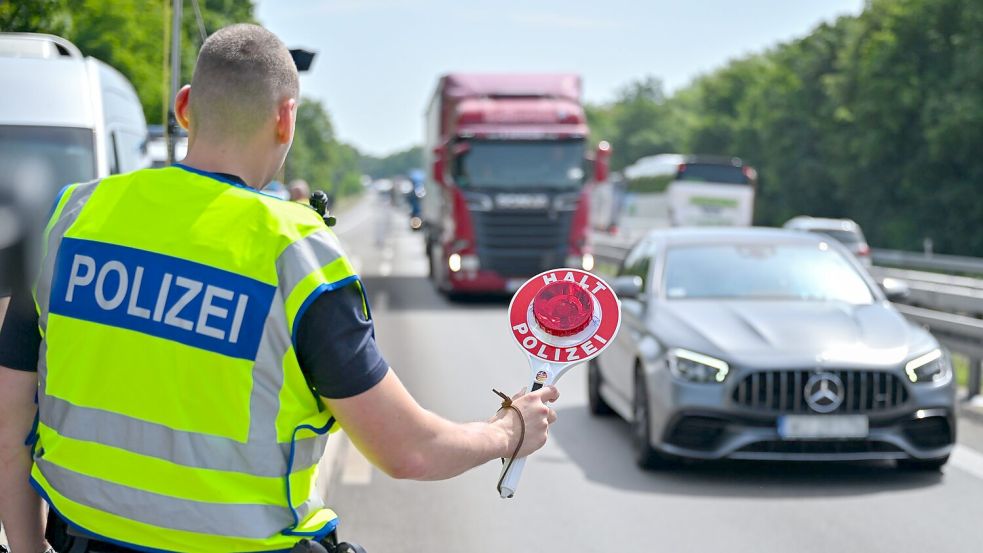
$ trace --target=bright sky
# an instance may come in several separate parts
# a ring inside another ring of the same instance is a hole
[[[439,75],[452,71],[578,72],[584,78],[586,99],[594,103],[612,100],[617,90],[632,80],[648,75],[662,78],[670,91],[734,58],[807,34],[814,26],[843,14],[858,14],[865,0],[489,0],[259,0],[257,18],[292,47],[305,47],[319,51],[311,72],[302,77],[303,94],[321,99],[329,110],[340,138],[371,154],[386,154],[422,142],[422,115]]]

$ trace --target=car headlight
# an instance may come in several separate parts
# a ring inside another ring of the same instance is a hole
[[[729,365],[724,361],[702,354],[679,348],[673,348],[667,354],[669,368],[672,374],[679,378],[693,382],[702,383],[719,383],[724,381],[729,371]]]
[[[905,371],[909,379],[913,383],[921,383],[940,380],[946,377],[949,371],[949,363],[947,358],[940,349],[935,349],[908,362],[905,366]]]

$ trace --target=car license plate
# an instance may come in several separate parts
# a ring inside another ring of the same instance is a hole
[[[783,439],[792,440],[798,439],[867,438],[869,429],[869,421],[867,415],[789,415],[778,418],[778,433]]]

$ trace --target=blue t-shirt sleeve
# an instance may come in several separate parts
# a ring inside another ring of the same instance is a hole
[[[375,340],[373,322],[364,314],[362,292],[358,284],[353,284],[321,294],[302,315],[298,325],[296,339],[296,352],[301,369],[307,376],[319,395],[332,399],[340,399],[357,395],[375,386],[388,372],[389,366],[383,357]]]
[[[28,372],[37,372],[40,346],[42,340],[38,324],[38,315],[30,291],[25,287],[17,287],[13,292],[0,333],[0,365],[16,370]]]

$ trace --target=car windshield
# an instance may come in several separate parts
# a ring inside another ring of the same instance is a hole
[[[864,279],[839,251],[825,243],[804,245],[786,244],[743,244],[676,246],[667,251],[664,288],[668,299],[704,299],[708,298],[840,301],[852,304],[871,304],[874,298]]]
[[[463,188],[499,188],[503,189],[556,188],[573,189],[581,187],[584,180],[584,142],[579,139],[559,141],[527,141],[475,140],[467,142],[467,150],[456,157],[454,177],[456,184]]]
[[[53,192],[70,183],[85,181],[95,178],[95,160],[93,144],[93,134],[91,130],[79,128],[19,126],[0,126],[0,174],[9,176],[30,173],[32,177],[48,186]]]

